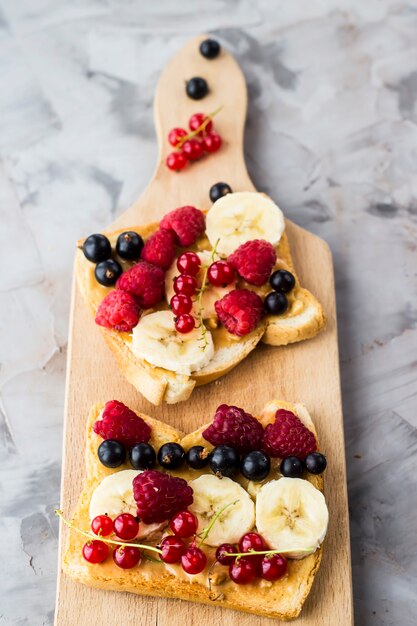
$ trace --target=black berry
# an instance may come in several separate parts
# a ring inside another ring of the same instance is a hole
[[[240,470],[244,477],[249,480],[257,482],[265,479],[269,474],[271,465],[270,458],[267,454],[259,450],[255,450],[246,454],[242,459],[240,467]]]
[[[208,465],[208,454],[207,449],[202,446],[196,445],[191,448],[187,451],[185,456],[186,462],[189,467],[193,469],[201,469]]]
[[[305,459],[305,464],[308,471],[313,474],[321,474],[325,470],[327,466],[327,462],[326,457],[322,454],[318,452],[314,452],[307,455]]]
[[[114,468],[118,467],[123,464],[126,458],[126,450],[123,444],[115,440],[109,439],[103,441],[98,448],[98,458],[102,464],[109,468]]]
[[[215,202],[220,198],[228,194],[228,193],[232,193],[232,190],[230,186],[226,183],[222,182],[218,182],[211,187],[209,193],[210,200],[214,203]]]
[[[302,460],[295,456],[290,456],[283,459],[280,465],[280,471],[283,476],[293,478],[298,478],[302,475],[303,469],[303,464]]]
[[[267,314],[275,315],[279,315],[283,313],[287,310],[288,306],[288,302],[287,298],[285,294],[281,292],[277,292],[273,291],[266,296],[264,303],[264,309]]]
[[[109,287],[114,285],[123,272],[121,265],[117,261],[110,259],[108,259],[97,264],[95,268],[95,275],[96,279],[101,285]]]
[[[207,95],[208,91],[208,86],[206,80],[200,77],[194,77],[187,81],[186,86],[186,92],[189,97],[195,100],[199,100],[203,98]]]
[[[173,470],[179,468],[183,463],[185,458],[185,454],[184,450],[181,445],[177,443],[172,442],[162,445],[158,452],[157,458],[159,463],[163,468]]]
[[[286,270],[280,270],[273,272],[269,280],[271,287],[276,291],[281,291],[285,293],[289,292],[294,288],[295,284],[295,278],[293,274]]]
[[[209,462],[210,469],[218,476],[222,476],[231,477],[236,472],[239,467],[240,461],[239,456],[235,449],[226,445],[220,445],[215,448],[210,455]]]
[[[109,240],[104,235],[100,234],[93,234],[86,238],[83,244],[82,249],[85,256],[90,262],[97,263],[103,261],[110,258],[111,254],[111,245]]]
[[[117,240],[116,247],[116,251],[119,256],[124,259],[129,260],[139,260],[144,244],[143,240],[141,236],[135,232],[131,231],[128,231],[120,234]]]
[[[220,44],[216,40],[212,39],[207,39],[202,41],[199,48],[201,55],[206,58],[211,60],[215,58],[219,55],[221,48]]]
[[[138,443],[131,448],[129,452],[130,460],[133,467],[138,470],[143,470],[150,469],[155,463],[156,459],[156,455],[155,451],[151,445],[146,443]]]

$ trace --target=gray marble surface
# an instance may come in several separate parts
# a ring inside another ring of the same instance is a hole
[[[336,276],[351,522],[356,623],[368,626],[416,624],[417,576],[416,496],[417,490],[417,5],[416,1],[376,0],[243,0],[133,2],[126,0],[0,0],[0,189],[1,327],[0,412],[1,487],[0,512],[0,624],[36,626],[53,623],[58,525],[52,510],[58,504],[69,299],[74,240],[101,228],[140,194],[152,172],[156,155],[151,109],[155,84],[165,63],[187,38],[202,31],[212,31],[236,55],[248,80],[250,99],[245,155],[256,186],[269,192],[285,210],[289,218],[325,238],[333,250]]]

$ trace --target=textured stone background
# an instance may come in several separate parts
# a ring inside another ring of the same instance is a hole
[[[0,517],[1,624],[38,626],[53,623],[58,525],[52,511],[58,503],[69,299],[74,240],[105,225],[138,196],[152,174],[156,153],[152,116],[153,92],[162,66],[186,39],[202,31],[211,31],[236,55],[247,78],[251,95],[246,140],[247,162],[255,184],[272,195],[294,221],[327,239],[333,251],[336,275],[350,503],[354,589],[357,625],[414,625],[417,594],[416,526],[417,464],[417,280],[417,3],[391,0],[295,0],[287,3],[268,0],[153,2],[118,0],[0,0],[0,245],[1,270],[0,420],[1,480]]]

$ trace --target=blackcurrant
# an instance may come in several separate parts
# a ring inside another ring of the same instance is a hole
[[[280,465],[280,471],[283,476],[293,478],[298,478],[302,475],[303,469],[303,464],[302,460],[295,456],[290,456],[283,459]]]
[[[281,270],[274,271],[270,277],[269,282],[272,288],[276,291],[281,291],[285,293],[289,292],[294,288],[295,284],[295,278],[293,274],[286,270],[281,269]]]
[[[200,77],[194,77],[187,81],[186,86],[186,92],[189,97],[195,100],[199,100],[203,98],[207,95],[208,91],[208,87],[207,83],[205,79]]]
[[[107,467],[112,468],[116,468],[123,464],[126,458],[126,450],[123,444],[115,440],[109,439],[103,441],[98,448],[98,457],[101,463]]]
[[[214,203],[215,202],[220,198],[229,193],[232,193],[232,190],[230,186],[226,183],[222,182],[218,182],[211,187],[209,193],[210,200]]]
[[[275,315],[279,315],[283,313],[287,310],[288,306],[288,301],[286,295],[282,292],[277,292],[273,291],[266,296],[264,303],[264,309],[267,314]]]
[[[267,454],[259,450],[253,450],[245,455],[242,459],[240,467],[240,470],[244,477],[252,481],[256,482],[264,480],[269,474],[271,465],[270,458]]]
[[[210,469],[218,476],[222,476],[231,477],[236,472],[239,467],[240,461],[237,451],[232,447],[225,445],[220,445],[215,448],[210,455],[209,462]]]
[[[193,469],[201,469],[205,467],[208,463],[208,454],[207,449],[200,445],[196,445],[188,450],[185,457],[187,465]]]
[[[101,234],[93,234],[86,238],[83,244],[82,249],[85,256],[90,262],[97,263],[103,261],[110,258],[111,254],[111,246],[110,242],[107,237]]]
[[[184,450],[180,444],[174,442],[170,442],[162,445],[159,450],[157,456],[158,462],[162,467],[166,469],[173,470],[179,468],[183,463],[185,458],[185,454]]]
[[[119,256],[124,259],[129,260],[139,260],[144,244],[142,237],[137,233],[132,231],[128,231],[120,234],[117,240],[116,247],[116,251]]]
[[[221,48],[220,44],[215,40],[210,38],[201,42],[199,49],[202,56],[210,60],[215,58],[219,55]]]
[[[155,463],[156,459],[156,455],[155,451],[151,445],[146,443],[137,443],[130,449],[129,454],[131,463],[134,468],[138,470],[143,470],[150,469]]]
[[[305,464],[308,471],[313,474],[321,474],[325,470],[327,466],[327,462],[326,457],[322,454],[318,452],[314,452],[307,455],[305,460]]]
[[[97,281],[102,285],[108,287],[113,286],[124,271],[121,266],[116,260],[108,259],[97,264],[95,268],[95,276]]]

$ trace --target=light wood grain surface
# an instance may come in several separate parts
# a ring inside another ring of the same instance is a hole
[[[352,599],[346,478],[333,272],[330,248],[321,240],[288,221],[287,229],[295,266],[302,283],[321,300],[328,318],[327,329],[315,339],[283,348],[258,346],[243,363],[217,382],[197,389],[186,403],[153,407],[123,378],[74,285],[70,325],[63,455],[62,494],[61,506],[67,516],[72,513],[80,492],[84,475],[85,423],[91,404],[115,398],[187,432],[210,420],[218,404],[224,402],[241,406],[255,414],[272,397],[306,403],[317,427],[322,447],[328,458],[325,493],[330,512],[330,523],[321,567],[298,623],[304,626],[347,626],[352,624]],[[208,190],[214,182],[227,181],[235,191],[253,189],[243,159],[243,133],[247,102],[244,78],[234,59],[223,50],[218,60],[206,61],[198,52],[199,37],[185,46],[164,70],[158,86],[155,102],[155,119],[160,149],[160,160],[153,179],[144,193],[111,227],[133,226],[158,219],[169,210],[183,204],[193,204],[200,208],[209,208]],[[168,600],[94,590],[76,583],[62,574],[59,567],[55,621],[58,626],[114,626],[122,624],[173,626],[191,624],[258,626],[272,623],[268,619],[177,600]],[[223,108],[214,123],[225,140],[220,152],[190,166],[180,174],[170,173],[162,162],[169,149],[165,136],[171,127],[185,125],[190,115],[197,111],[211,112],[222,104]],[[211,92],[202,102],[192,101],[185,96],[184,80],[197,75],[206,77]],[[60,554],[67,530],[61,527]],[[270,163],[272,176],[279,163]]]

